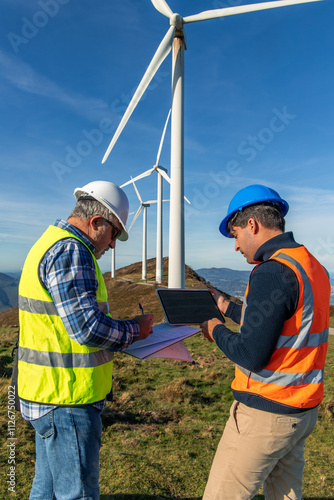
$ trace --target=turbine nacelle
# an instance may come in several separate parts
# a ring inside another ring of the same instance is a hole
[[[165,172],[167,172],[167,169],[166,168],[159,165],[154,165],[153,168],[153,170],[157,171],[161,171],[161,170]]]
[[[178,15],[180,14],[174,13],[170,18],[170,26],[174,26],[178,31],[182,31],[183,29],[183,24],[184,24],[182,16]]]

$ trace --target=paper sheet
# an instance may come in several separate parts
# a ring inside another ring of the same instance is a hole
[[[173,359],[191,362],[193,361],[191,356],[186,346],[182,340],[176,343],[154,353],[146,357],[145,359],[152,358],[162,358]]]
[[[127,349],[123,352],[127,353],[141,359],[157,357],[173,359],[179,359],[189,361],[193,361],[184,343],[180,341],[199,332],[200,329],[189,326],[174,326],[167,323],[162,323],[153,327],[153,333],[143,340],[138,341],[134,343]]]

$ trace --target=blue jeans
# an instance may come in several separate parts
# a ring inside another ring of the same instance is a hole
[[[99,491],[99,453],[101,442],[102,424],[99,411],[95,407],[88,406],[84,407],[59,407],[38,419],[30,421],[35,430],[36,450],[36,456],[35,475],[29,500],[51,500],[55,498],[59,500],[96,500],[100,498]]]

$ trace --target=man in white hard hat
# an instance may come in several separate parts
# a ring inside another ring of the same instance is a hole
[[[253,498],[263,483],[266,500],[300,500],[302,496],[302,483],[304,460],[304,443],[315,427],[318,414],[318,407],[323,397],[323,378],[328,338],[330,285],[327,271],[304,246],[296,243],[291,232],[285,233],[285,216],[289,207],[276,191],[263,185],[251,185],[239,191],[231,201],[226,215],[219,226],[222,235],[235,239],[235,250],[240,252],[250,264],[256,264],[251,274],[242,307],[225,299],[217,290],[214,294],[221,312],[240,325],[240,332],[234,333],[216,318],[201,324],[204,337],[216,344],[236,365],[232,389],[235,400],[231,407],[230,416],[215,455],[203,500],[247,500]]]
[[[75,499],[99,499],[99,453],[102,427],[100,415],[106,400],[111,397],[113,352],[124,350],[135,341],[146,338],[152,331],[153,315],[149,314],[137,316],[131,320],[114,320],[108,312],[107,291],[97,260],[108,250],[115,247],[116,240],[127,241],[126,225],[129,209],[128,200],[123,190],[111,182],[95,181],[75,190],[76,204],[67,221],[58,219],[54,226],[50,226],[30,250],[24,265],[19,287],[20,336],[18,354],[18,389],[22,416],[30,421],[36,432],[36,456],[35,475],[30,496],[30,500]]]

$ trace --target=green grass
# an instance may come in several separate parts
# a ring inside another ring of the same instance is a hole
[[[103,431],[100,461],[101,500],[159,500],[166,499],[199,500],[202,495],[215,451],[226,421],[232,400],[230,385],[233,375],[233,365],[219,350],[215,345],[203,340],[200,333],[185,341],[193,359],[193,363],[156,359],[141,361],[126,355],[116,354],[114,376],[114,402],[108,404],[103,414]],[[326,371],[326,386],[325,399],[321,406],[319,419],[316,429],[307,442],[305,457],[304,500],[334,499],[334,427],[334,337],[331,336]],[[8,471],[8,419],[7,398],[11,367],[10,348],[15,335],[15,328],[1,328],[0,333],[0,355],[1,437],[0,458],[1,462],[0,499],[17,498],[24,500],[28,498],[34,471],[34,435],[31,427],[16,413],[16,495],[7,491],[6,475]],[[264,498],[260,493],[256,498],[260,500]]]

